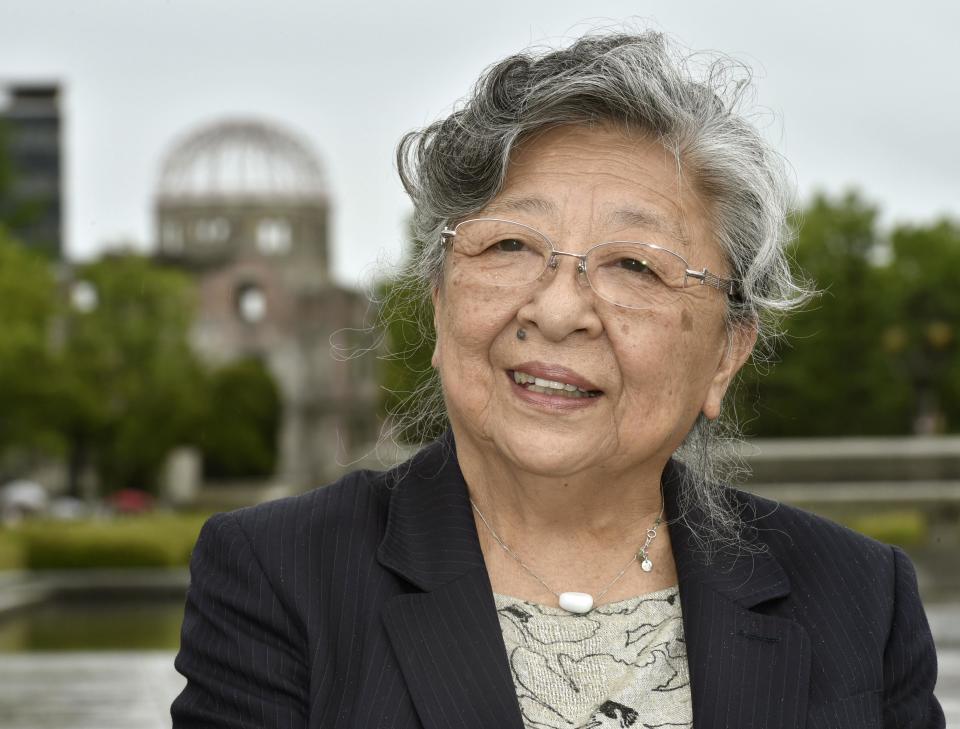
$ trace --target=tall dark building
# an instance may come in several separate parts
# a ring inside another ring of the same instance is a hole
[[[29,247],[59,259],[63,249],[62,222],[62,161],[60,91],[58,84],[12,84],[0,89],[0,143],[4,147],[0,162],[6,161],[5,169],[0,169],[0,219],[10,227],[15,236]]]

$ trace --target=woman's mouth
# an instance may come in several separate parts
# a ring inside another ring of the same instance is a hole
[[[574,384],[540,377],[518,370],[511,370],[510,374],[516,384],[528,391],[548,395],[569,398],[595,398],[603,393],[598,390],[585,390]]]

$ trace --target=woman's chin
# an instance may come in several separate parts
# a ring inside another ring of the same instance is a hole
[[[500,444],[500,449],[517,469],[539,476],[559,478],[569,477],[603,464],[602,450],[587,444],[581,438],[578,443],[567,444],[557,439],[544,439],[541,434],[526,433],[523,437],[510,438],[507,443]]]

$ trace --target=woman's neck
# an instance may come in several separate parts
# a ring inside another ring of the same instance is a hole
[[[530,473],[477,448],[466,438],[457,438],[457,455],[472,499],[482,515],[474,514],[478,536],[493,591],[537,603],[557,605],[556,592],[575,591],[589,593],[601,604],[652,592],[676,584],[677,578],[667,523],[660,524],[646,554],[653,562],[653,571],[642,570],[635,555],[664,509],[660,485],[661,465],[645,473],[587,472],[556,476]]]

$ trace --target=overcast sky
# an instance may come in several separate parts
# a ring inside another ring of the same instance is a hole
[[[445,114],[488,64],[531,43],[561,43],[588,28],[629,19],[666,31],[689,48],[722,50],[752,65],[757,75],[757,99],[765,132],[790,161],[802,196],[820,188],[834,193],[855,184],[883,209],[886,221],[926,221],[945,214],[960,218],[960,69],[956,31],[960,24],[960,3],[919,0],[909,3],[853,1],[779,3],[769,0],[738,2],[516,0],[380,2],[263,0],[0,0],[0,82],[57,79],[66,84],[67,204],[66,247],[71,258],[86,257],[128,240],[145,249],[152,244],[152,198],[160,164],[174,139],[197,126],[225,116],[272,118],[308,138],[322,159],[332,191],[335,272],[347,284],[370,272],[377,259],[395,258],[402,245],[402,222],[410,210],[394,171],[393,149],[401,134]]]

